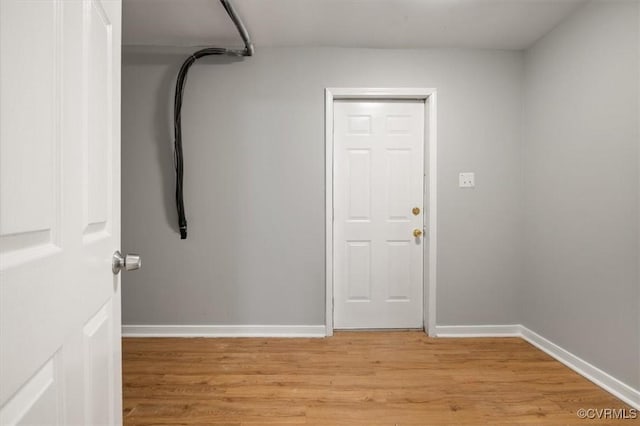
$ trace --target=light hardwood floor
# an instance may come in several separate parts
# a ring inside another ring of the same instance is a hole
[[[580,408],[631,408],[519,338],[432,339],[417,331],[387,332],[340,332],[328,339],[273,339],[243,338],[233,339],[123,338],[124,425],[191,424],[213,425],[278,424],[351,425],[426,425],[540,424],[544,425],[585,424],[613,424],[617,421],[580,420],[575,413]],[[639,420],[618,420],[618,424],[637,424]]]

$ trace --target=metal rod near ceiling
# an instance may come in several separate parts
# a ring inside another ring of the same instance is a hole
[[[229,16],[235,25],[243,41],[245,46],[245,50],[243,52],[243,56],[252,56],[254,52],[254,48],[249,35],[244,24],[237,13],[234,7],[232,2],[229,0],[220,0],[223,6],[227,12]]]
[[[245,57],[254,55],[254,48],[247,30],[243,22],[234,8],[231,0],[219,0],[234,24],[244,43],[244,49],[234,49],[215,47],[209,47],[198,50],[186,59],[182,65],[178,73],[175,91],[174,106],[174,152],[176,176],[176,186],[175,191],[179,230],[181,239],[187,239],[187,223],[184,203],[183,186],[184,166],[182,142],[181,115],[185,82],[189,70],[196,60],[205,56],[220,55]]]

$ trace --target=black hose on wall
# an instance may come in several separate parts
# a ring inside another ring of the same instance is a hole
[[[216,55],[241,56],[253,56],[253,47],[251,43],[247,32],[245,28],[230,2],[230,0],[221,0],[222,4],[237,28],[245,44],[245,48],[242,50],[211,47],[198,50],[185,60],[180,69],[177,77],[174,102],[174,164],[176,172],[176,204],[178,216],[180,235],[181,239],[187,239],[187,223],[184,205],[183,186],[184,166],[182,142],[181,115],[185,82],[189,70],[196,60],[202,57]]]

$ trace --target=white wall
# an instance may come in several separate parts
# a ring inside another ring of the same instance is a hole
[[[189,240],[178,240],[173,193],[172,132],[171,120],[173,84],[179,65],[189,52],[130,51],[124,55],[122,139],[123,161],[123,249],[142,253],[145,267],[123,277],[123,323],[128,324],[324,324],[324,87],[434,87],[438,89],[439,181],[438,325],[518,323],[516,295],[521,277],[521,126],[523,55],[519,52],[458,50],[408,50],[260,48],[254,57],[235,63],[218,59],[201,60],[190,72],[183,111],[185,165],[185,199],[189,225]],[[476,172],[476,189],[464,190],[457,188],[457,174],[462,171]]]
[[[524,275],[520,308],[524,325],[630,385],[640,388],[639,224],[639,87],[640,81],[638,27],[639,20],[638,2],[593,2],[581,9],[527,52],[525,58],[525,147],[524,151],[525,193],[525,216]]]

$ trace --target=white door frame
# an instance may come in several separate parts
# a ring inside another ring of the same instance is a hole
[[[348,99],[362,100],[371,99],[402,99],[423,100],[425,104],[425,137],[428,141],[429,193],[428,202],[425,198],[425,225],[429,242],[428,278],[426,283],[423,276],[424,295],[428,295],[428,304],[423,311],[424,328],[428,335],[435,336],[436,318],[437,208],[437,91],[433,88],[326,88],[325,93],[325,191],[326,195],[325,206],[326,229],[325,242],[325,253],[326,269],[325,273],[326,289],[326,301],[325,324],[327,336],[333,336],[333,285],[334,281],[333,234],[333,190],[334,136],[333,138],[334,118],[333,109],[335,100]]]

